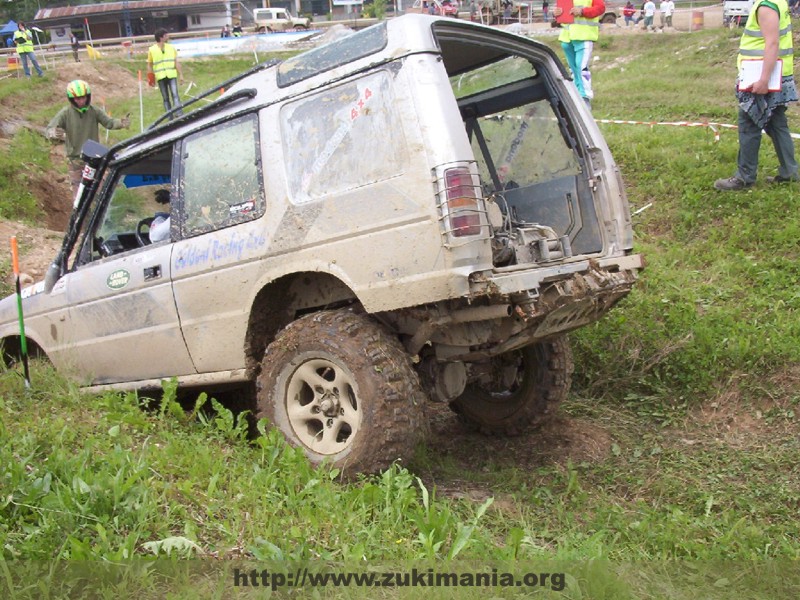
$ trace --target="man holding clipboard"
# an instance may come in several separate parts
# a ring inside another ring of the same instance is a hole
[[[751,187],[756,180],[762,128],[772,140],[780,165],[777,177],[767,177],[768,183],[786,183],[800,180],[793,144],[786,117],[787,104],[798,100],[793,74],[793,56],[791,22],[787,0],[755,0],[742,35],[737,62],[739,73],[737,84],[739,148],[736,172],[733,177],[717,180],[714,184],[715,188],[722,191],[739,191]]]

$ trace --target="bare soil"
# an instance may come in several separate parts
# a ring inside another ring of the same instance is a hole
[[[72,196],[66,171],[63,144],[53,144],[51,148],[52,171],[32,171],[29,176],[30,190],[44,216],[40,227],[29,226],[15,221],[0,221],[0,240],[7,240],[16,234],[20,247],[20,266],[22,283],[26,284],[42,279],[59,247],[71,213]],[[92,103],[103,108],[110,99],[132,96],[138,93],[138,82],[132,74],[119,66],[95,61],[83,61],[79,63],[61,63],[57,69],[48,71],[49,92],[53,98],[63,98],[66,103],[65,89],[68,83],[76,78],[89,81],[92,89]],[[21,118],[13,96],[0,99],[0,138],[10,138],[22,128],[44,133],[44,123],[32,123]]]

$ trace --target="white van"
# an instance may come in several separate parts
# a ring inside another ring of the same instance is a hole
[[[734,25],[743,26],[746,22],[753,4],[753,0],[725,0],[723,3],[723,22],[726,26],[730,26]]]

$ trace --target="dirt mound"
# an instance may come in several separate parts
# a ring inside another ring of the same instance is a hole
[[[17,237],[20,250],[20,265],[21,279],[23,286],[43,279],[47,269],[61,246],[63,236],[62,232],[35,227],[31,227],[19,222],[8,221],[6,222],[0,221],[0,240],[9,240],[13,235]]]
[[[29,188],[44,216],[42,230],[15,222],[0,222],[0,239],[16,235],[20,244],[21,260],[21,270],[36,280],[42,278],[60,243],[68,223],[72,208],[72,194],[66,171],[63,144],[53,144],[50,155],[53,170],[31,172],[28,176]],[[48,71],[43,91],[43,95],[66,102],[65,90],[69,82],[76,79],[83,79],[90,84],[92,92],[92,103],[104,108],[111,99],[138,96],[138,78],[128,70],[120,66],[105,62],[85,60],[79,63],[65,62]],[[15,97],[11,95],[0,100],[0,137],[11,138],[23,128],[42,134],[48,118],[43,118],[42,122],[32,123],[20,118],[19,109]],[[50,116],[54,116],[59,107],[55,107]]]
[[[138,95],[138,82],[137,77],[123,67],[105,62],[85,60],[79,63],[67,63],[58,65],[52,83],[54,97],[61,97],[66,100],[65,92],[67,84],[71,81],[77,79],[85,80],[91,87],[93,103],[102,107],[110,98],[131,97]]]

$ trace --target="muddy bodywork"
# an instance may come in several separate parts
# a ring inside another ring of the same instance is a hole
[[[595,124],[551,49],[525,38],[462,21],[409,14],[277,64],[264,64],[226,83],[223,98],[114,147],[100,161],[53,271],[52,286],[28,288],[24,303],[28,336],[56,365],[88,386],[130,389],[157,385],[161,378],[175,376],[186,386],[255,381],[265,350],[283,328],[306,313],[355,306],[397,335],[406,351],[432,369],[434,379],[447,365],[476,363],[554,337],[599,319],[630,291],[643,262],[633,251],[629,212],[619,172]],[[167,241],[142,242],[155,188],[171,191],[171,232]],[[10,346],[17,335],[13,301],[0,303],[0,334]],[[470,376],[465,368],[446,394],[456,394]]]

